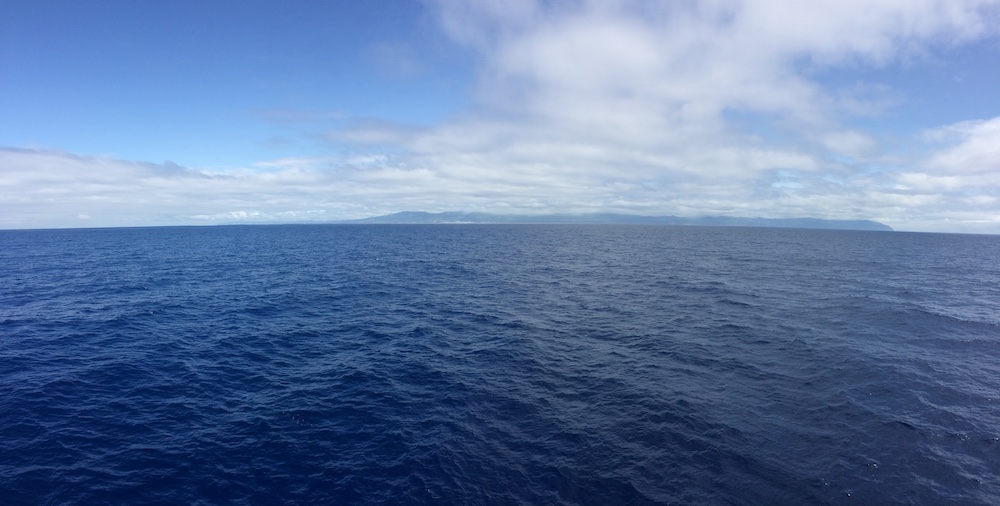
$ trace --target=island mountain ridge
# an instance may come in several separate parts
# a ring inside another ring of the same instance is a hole
[[[353,220],[345,220],[340,223],[375,224],[637,224],[660,225],[714,226],[792,228],[881,231],[893,231],[890,226],[871,220],[836,220],[812,218],[768,218],[711,216],[699,217],[653,216],[607,213],[523,215],[513,214],[498,214],[474,212],[443,212],[437,213],[406,211],[392,214]]]

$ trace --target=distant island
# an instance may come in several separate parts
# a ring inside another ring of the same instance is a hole
[[[340,223],[375,224],[637,224],[660,225],[713,226],[791,228],[880,231],[892,231],[892,227],[870,220],[831,220],[811,218],[789,218],[783,219],[727,217],[700,217],[694,218],[670,216],[650,216],[602,213],[594,214],[563,214],[529,215],[498,214],[467,212],[443,212],[439,213],[417,212],[401,212],[387,215],[354,220],[347,220]]]

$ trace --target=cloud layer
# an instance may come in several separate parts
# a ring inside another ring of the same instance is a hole
[[[953,125],[930,125],[919,137],[900,139],[867,125],[890,119],[906,91],[875,81],[839,82],[831,74],[927,64],[940,52],[997,38],[1000,2],[989,0],[845,0],[798,3],[775,0],[605,1],[428,1],[444,34],[477,62],[474,108],[436,125],[401,125],[385,118],[348,121],[338,129],[311,134],[344,155],[264,161],[252,167],[220,171],[88,157],[47,150],[0,150],[0,199],[5,210],[0,227],[292,221],[317,221],[359,217],[404,210],[522,212],[624,212],[652,214],[876,219],[900,229],[1000,232],[1000,118],[975,118]],[[386,45],[375,52],[387,66],[398,59],[402,46]]]

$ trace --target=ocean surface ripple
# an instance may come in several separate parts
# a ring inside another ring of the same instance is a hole
[[[0,501],[4,504],[867,504],[1000,504],[1000,237],[901,233],[653,226],[292,225],[129,229],[0,231]]]

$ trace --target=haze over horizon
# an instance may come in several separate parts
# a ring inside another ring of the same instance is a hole
[[[873,220],[901,230],[1000,234],[1000,0],[821,0],[807,3],[773,0],[471,1],[225,2],[29,1],[5,2],[0,32],[0,229],[337,221],[409,211],[457,211],[514,214],[586,213]]]

